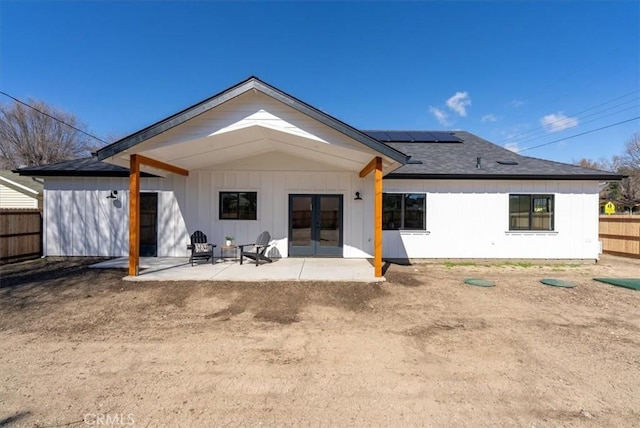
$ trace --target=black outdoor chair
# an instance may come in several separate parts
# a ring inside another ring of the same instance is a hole
[[[240,253],[240,264],[243,264],[243,258],[246,257],[255,261],[257,267],[261,261],[269,263],[273,261],[265,255],[266,251],[269,246],[269,243],[271,239],[269,232],[264,231],[257,238],[255,243],[249,244],[239,245]]]
[[[189,261],[193,267],[195,260],[203,260],[208,261],[210,258],[213,265],[215,263],[214,252],[214,248],[217,246],[207,242],[207,236],[203,232],[198,230],[193,233],[190,238],[191,244],[187,246],[187,250],[191,250],[191,255]]]

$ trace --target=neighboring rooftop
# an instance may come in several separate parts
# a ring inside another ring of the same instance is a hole
[[[43,183],[40,181],[32,177],[28,177],[19,175],[19,174],[9,170],[0,170],[0,183],[10,186],[21,192],[20,186],[25,187],[41,195],[43,188]]]

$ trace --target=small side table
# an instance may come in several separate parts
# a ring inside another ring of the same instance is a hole
[[[225,245],[221,245],[220,248],[221,259],[223,262],[228,259],[234,260],[238,260],[238,246],[236,245],[231,245],[229,246]],[[232,254],[231,258],[228,255],[230,251]],[[227,254],[225,257],[225,253]]]

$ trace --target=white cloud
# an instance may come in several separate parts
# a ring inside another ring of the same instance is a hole
[[[486,114],[488,115],[484,115],[481,119],[482,122],[495,122],[499,119],[493,114]]]
[[[429,112],[436,118],[441,125],[445,126],[449,126],[450,124],[447,113],[442,110],[442,109],[435,107],[430,106],[429,108]]]
[[[466,117],[467,115],[466,108],[471,105],[471,100],[467,92],[457,92],[453,96],[446,101],[446,105],[453,111],[461,116]]]
[[[510,103],[513,108],[518,108],[527,103],[526,102],[521,100],[520,100],[515,99],[510,102],[512,103]]]
[[[508,143],[504,145],[504,149],[505,147],[506,149],[516,153],[519,153],[520,150],[518,146],[518,143]]]
[[[569,117],[560,112],[556,113],[547,115],[540,119],[540,123],[547,131],[551,133],[563,131],[563,130],[575,127],[579,125],[578,119],[574,117]]]

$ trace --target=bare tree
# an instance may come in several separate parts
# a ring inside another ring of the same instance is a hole
[[[625,166],[636,170],[640,170],[640,132],[637,132],[632,135],[630,139],[626,142],[625,147],[623,154],[623,161]]]
[[[85,130],[86,126],[77,119],[74,115],[52,107],[41,101],[29,99],[28,103],[37,110],[32,109],[17,102],[10,104],[0,104],[0,169],[13,169],[24,165],[29,166],[40,165],[89,156],[91,151],[96,148],[90,137],[75,129]]]
[[[626,143],[622,156],[620,158],[620,167],[618,171],[629,176],[622,183],[623,191],[628,199],[636,200],[640,199],[640,132],[635,132]]]
[[[603,169],[602,166],[601,162],[586,158],[583,158],[579,160],[573,160],[574,164],[584,168],[594,169],[598,169],[599,170]]]
[[[627,168],[624,167],[623,157],[615,155],[610,158],[611,159],[603,158],[596,160],[585,158],[578,160],[573,160],[573,164],[586,168],[612,172],[628,175]],[[613,200],[620,200],[630,198],[629,193],[629,179],[625,178],[621,182],[615,181],[610,182],[600,190],[600,197],[604,199]]]

